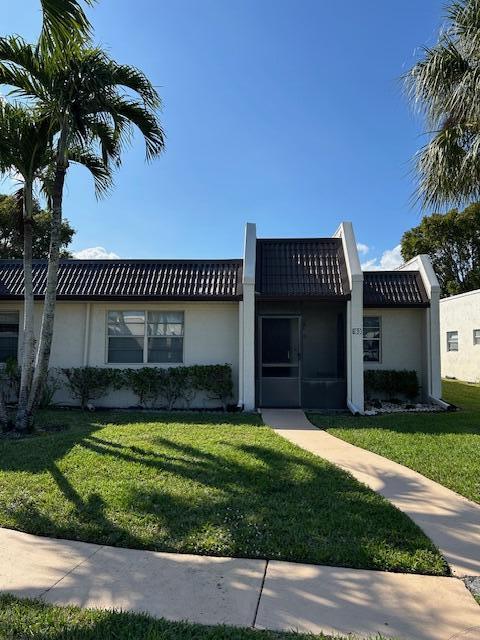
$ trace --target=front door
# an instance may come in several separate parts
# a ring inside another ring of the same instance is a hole
[[[260,316],[259,320],[260,324],[259,356],[258,360],[259,372],[259,402],[261,407],[299,407],[301,403],[300,394],[300,318],[296,316]]]

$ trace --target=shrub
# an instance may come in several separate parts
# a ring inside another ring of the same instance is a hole
[[[132,390],[138,398],[139,404],[143,407],[153,407],[161,394],[164,381],[163,369],[148,367],[144,367],[139,369],[125,369],[123,372],[123,379],[124,385]]]
[[[173,367],[168,369],[163,369],[161,396],[165,399],[167,408],[171,411],[179,400],[183,400],[188,404],[191,400],[194,390],[192,376],[192,367]]]
[[[46,409],[52,405],[54,396],[57,391],[61,388],[60,382],[56,374],[55,370],[49,370],[47,378],[43,387],[41,397],[39,403],[40,408]]]
[[[4,394],[7,400],[17,402],[20,389],[21,375],[21,370],[18,364],[17,359],[13,357],[10,357],[6,359],[3,370]]]
[[[194,389],[205,392],[210,400],[216,400],[220,402],[224,410],[226,409],[228,400],[232,398],[233,392],[232,370],[230,365],[225,364],[223,365],[196,365],[191,367],[192,373],[192,385]]]
[[[121,370],[109,368],[93,367],[80,367],[76,368],[65,368],[61,370],[66,379],[67,386],[73,398],[79,399],[82,409],[85,409],[88,403],[92,400],[102,397],[111,389],[120,389],[123,383],[123,378]]]
[[[390,400],[398,396],[403,396],[410,400],[417,399],[419,392],[419,385],[416,371],[412,370],[367,370],[364,372],[365,394],[367,398],[371,398],[375,392],[384,394]]]
[[[232,371],[229,364],[224,365],[208,365],[182,366],[166,368],[154,367],[144,367],[136,369],[120,369],[93,367],[85,367],[61,369],[72,397],[79,400],[83,409],[90,401],[102,397],[111,389],[129,388],[134,392],[142,407],[154,407],[160,397],[170,411],[181,400],[189,405],[195,391],[204,392],[209,399],[219,401],[225,410],[228,401],[233,395]]]

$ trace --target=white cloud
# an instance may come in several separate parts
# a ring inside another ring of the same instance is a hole
[[[363,270],[393,270],[400,266],[404,262],[401,255],[401,246],[400,244],[391,249],[385,250],[380,258],[374,258],[367,261],[361,265]]]
[[[91,259],[118,259],[119,257],[116,253],[107,251],[104,247],[98,246],[83,249],[78,251],[72,252],[72,254],[75,259],[82,259],[86,260]]]
[[[357,243],[357,249],[360,255],[366,255],[370,250],[369,246],[365,244],[361,243]]]

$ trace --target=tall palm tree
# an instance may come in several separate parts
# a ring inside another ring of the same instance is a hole
[[[49,196],[51,167],[54,159],[52,144],[54,132],[50,122],[44,117],[40,117],[37,111],[24,105],[3,103],[0,106],[0,173],[14,173],[22,183],[19,200],[21,206],[24,252],[24,292],[23,337],[21,368],[21,375],[16,424],[18,431],[28,427],[28,402],[32,380],[35,351],[34,320],[34,304],[32,266],[32,256],[33,190],[36,182],[42,187],[47,196]],[[69,152],[71,161],[84,165],[92,174],[95,180],[97,193],[102,194],[111,185],[111,174],[107,166],[89,149],[71,148]],[[0,401],[0,422],[6,423],[7,417],[2,397]]]
[[[33,110],[20,105],[1,103],[0,108],[0,173],[14,173],[23,183],[19,199],[21,206],[24,252],[24,301],[23,324],[23,353],[21,365],[21,378],[18,402],[19,414],[19,422],[23,422],[32,376],[35,344],[34,333],[34,303],[32,269],[32,238],[33,194],[34,184],[49,162],[51,137],[49,123],[44,119],[37,118]],[[2,409],[0,419],[5,424],[7,417],[5,407]]]
[[[425,49],[423,59],[416,63],[405,78],[409,97],[424,116],[431,138],[427,145],[417,154],[416,163],[418,178],[418,196],[424,206],[443,206],[451,203],[461,205],[480,198],[480,0],[459,0],[451,3],[447,11],[447,22],[439,37],[438,42],[434,47]]]
[[[28,408],[29,415],[34,411],[47,375],[52,338],[59,256],[64,182],[70,159],[69,148],[88,149],[98,146],[105,166],[120,165],[124,147],[130,141],[132,130],[137,128],[145,140],[147,161],[158,155],[164,150],[164,134],[158,118],[160,99],[157,92],[143,73],[133,67],[116,63],[101,49],[89,47],[81,48],[74,46],[63,53],[63,63],[59,65],[37,47],[33,47],[17,37],[0,38],[0,84],[14,86],[16,94],[35,103],[41,115],[48,118],[55,133],[55,158],[51,186],[52,229],[43,317]]]

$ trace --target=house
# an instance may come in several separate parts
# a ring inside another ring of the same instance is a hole
[[[470,382],[480,382],[480,289],[446,298],[440,300],[441,364],[441,372],[443,377],[449,377]]]
[[[232,365],[236,402],[247,410],[270,406],[317,408],[346,408],[362,414],[364,407],[363,369],[416,369],[424,398],[440,400],[439,287],[428,257],[421,255],[395,271],[362,272],[351,223],[344,222],[331,238],[257,238],[255,224],[246,224],[243,259],[217,260],[67,260],[60,263],[58,302],[50,367],[72,367],[87,366],[130,367],[228,363]],[[22,261],[0,261],[0,361],[21,350]],[[38,332],[46,272],[46,263],[38,262],[33,266]],[[129,406],[135,404],[135,397],[125,390],[113,392],[103,401],[106,406]],[[71,401],[63,390],[57,398],[64,402]]]

